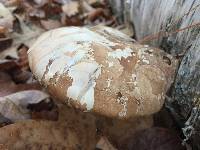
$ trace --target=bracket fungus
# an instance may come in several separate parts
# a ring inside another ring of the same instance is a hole
[[[42,34],[29,50],[28,53],[30,67],[37,80],[48,89],[49,93],[55,98],[67,103],[68,105],[84,111],[91,111],[105,116],[112,117],[125,118],[150,115],[160,110],[164,102],[165,94],[173,80],[176,66],[176,60],[170,55],[158,49],[150,47],[146,45],[140,45],[124,34],[117,30],[103,26],[96,26],[91,28],[77,27],[65,27],[52,30]]]

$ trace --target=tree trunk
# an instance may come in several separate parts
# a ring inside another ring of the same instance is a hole
[[[173,34],[164,34],[160,33],[161,37],[153,39],[151,36],[151,41],[147,40],[148,44],[159,47],[170,53],[174,56],[184,56],[180,61],[180,65],[178,69],[175,81],[171,91],[171,99],[169,102],[171,110],[178,114],[179,118],[182,120],[182,124],[184,128],[183,132],[188,136],[196,130],[200,130],[200,125],[198,125],[200,121],[200,110],[198,106],[200,102],[200,0],[125,0],[109,0],[112,4],[113,10],[116,13],[119,20],[131,23],[135,29],[136,39],[139,40],[143,39],[146,35],[151,35],[160,31],[162,31]],[[197,147],[194,148],[200,148],[199,142],[196,137],[200,135],[199,133],[192,136],[195,141]],[[196,128],[193,131],[192,127]]]

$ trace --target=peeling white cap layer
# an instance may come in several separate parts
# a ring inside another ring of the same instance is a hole
[[[133,40],[124,34],[112,28],[100,26],[90,28],[68,27],[52,30],[45,33],[40,37],[29,50],[28,53],[30,67],[33,73],[36,77],[49,91],[53,95],[57,98],[65,102],[67,101],[69,105],[87,111],[91,110],[106,116],[123,118],[137,116],[149,115],[160,110],[164,101],[159,95],[166,92],[172,78],[175,69],[173,60],[170,57],[171,65],[167,64],[163,60],[163,55],[169,56],[159,50],[152,50],[152,48],[135,43],[132,43]]]

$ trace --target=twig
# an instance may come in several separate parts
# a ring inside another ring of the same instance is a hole
[[[143,43],[147,41],[151,41],[157,39],[161,37],[167,37],[173,34],[184,31],[185,30],[196,27],[196,26],[200,26],[200,22],[196,22],[198,23],[195,23],[186,27],[180,29],[170,32],[166,32],[162,31],[151,35],[147,36],[137,42],[142,43]]]
[[[166,37],[175,33],[177,33],[183,31],[187,29],[192,28],[196,26],[200,25],[200,22],[198,22],[198,23],[190,25],[184,28],[176,30],[171,32],[167,32],[163,30],[158,32],[158,33],[153,34],[149,35],[138,41],[139,43],[143,43],[147,41],[151,41],[157,39],[161,37]],[[197,5],[188,11],[187,13],[183,14],[183,16],[182,16],[171,24],[171,28],[172,27],[178,23],[181,19],[184,19],[182,18],[188,15],[193,11],[195,11],[198,7],[199,9],[200,4],[199,4]]]

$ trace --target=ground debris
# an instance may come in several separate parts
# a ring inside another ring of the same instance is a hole
[[[101,137],[96,146],[96,148],[103,150],[117,150],[117,149],[113,147],[111,143],[110,143],[106,137]]]
[[[59,121],[35,120],[30,120],[18,122],[17,123],[5,126],[2,128],[0,128],[0,133],[1,135],[0,140],[0,144],[4,145],[8,149],[18,149],[22,150],[31,149],[70,149],[68,150],[75,149],[94,149],[96,144],[94,120],[90,115],[77,115],[78,112],[76,112],[73,110],[66,109],[66,106],[59,106]],[[72,116],[69,118],[66,116],[68,115]]]
[[[162,150],[186,150],[184,146],[182,145],[182,141],[180,137],[174,132],[171,130],[164,128],[152,127],[154,128],[151,128],[143,130],[137,132],[133,135],[127,139],[124,140],[121,144],[120,149],[133,150],[153,150],[157,149]]]
[[[133,37],[134,33],[133,29],[127,28],[124,24],[120,25],[113,15],[107,0],[29,0],[0,0],[0,136],[0,149],[70,149],[91,149],[112,150],[133,148],[134,147],[141,148],[168,144],[168,148],[182,148],[180,145],[180,137],[172,135],[170,130],[162,128],[154,128],[152,116],[148,116],[125,120],[121,120],[99,116],[95,114],[85,113],[73,109],[54,101],[53,97],[47,94],[46,90],[40,86],[30,71],[27,52],[29,48],[43,32],[60,27],[71,26],[83,26],[106,25],[120,29],[129,36]],[[145,142],[147,144],[141,144],[141,141]]]

